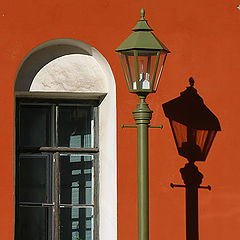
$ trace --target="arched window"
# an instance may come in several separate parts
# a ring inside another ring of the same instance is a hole
[[[16,77],[15,88],[15,137],[16,152],[15,157],[15,204],[15,240],[21,240],[66,240],[94,240],[98,239],[111,240],[116,239],[116,131],[115,82],[110,68],[106,60],[97,50],[85,43],[70,39],[56,39],[44,43],[35,48],[25,57],[20,66]]]

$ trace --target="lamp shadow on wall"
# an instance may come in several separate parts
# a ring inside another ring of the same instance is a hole
[[[185,185],[171,183],[171,187],[181,187],[185,188],[186,194],[186,240],[199,240],[198,207],[198,189],[203,188],[211,190],[211,186],[201,186],[203,175],[195,164],[196,161],[205,161],[213,141],[217,132],[221,130],[218,119],[207,107],[204,103],[203,99],[198,95],[197,90],[193,87],[194,83],[194,80],[191,76],[189,80],[190,85],[186,90],[180,93],[180,96],[163,104],[163,109],[166,116],[169,120],[179,155],[187,159],[188,163],[182,168],[180,170],[181,175]]]

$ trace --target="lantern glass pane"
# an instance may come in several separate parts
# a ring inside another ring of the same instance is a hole
[[[167,54],[167,52],[165,51],[160,51],[160,54],[158,63],[156,71],[156,73],[153,86],[153,90],[156,91],[161,77],[163,70],[165,61]],[[154,66],[157,64],[156,60]]]
[[[165,54],[161,53],[160,51],[144,50],[137,50],[137,60],[138,66],[136,66],[135,61],[134,51],[133,50],[131,51],[122,51],[120,54],[121,59],[123,66],[126,79],[127,83],[129,87],[129,90],[135,90],[139,91],[143,90],[147,90],[151,92],[153,90],[153,86],[156,86],[156,81],[157,77],[159,74],[160,70],[158,70],[159,66],[161,66],[162,67]],[[136,73],[138,70],[138,76],[136,80]],[[160,56],[160,58],[158,58],[158,53]],[[139,81],[139,84],[137,84],[137,81]]]
[[[153,76],[154,69],[157,57],[157,52],[159,51],[147,51],[139,50],[138,53],[138,57],[139,75],[139,83],[140,89],[145,90],[152,90],[152,86]]]
[[[206,157],[208,153],[215,136],[216,132],[215,130],[201,130],[192,128],[185,125],[177,122],[173,120],[170,120],[170,122],[176,143],[179,154],[180,155],[190,160],[197,161],[205,161]]]
[[[121,52],[120,55],[123,66],[123,68],[128,87],[129,87],[129,90],[136,90],[136,81],[135,66],[135,62],[134,55],[133,51],[123,51],[125,52]]]

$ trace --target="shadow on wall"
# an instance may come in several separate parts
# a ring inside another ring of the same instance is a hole
[[[180,169],[180,172],[185,185],[175,184],[171,183],[171,187],[184,187],[186,190],[186,240],[199,240],[198,221],[198,189],[203,188],[211,190],[211,186],[200,186],[204,175],[200,172],[195,164],[196,161],[205,161],[208,153],[217,132],[221,130],[219,122],[217,118],[207,107],[204,103],[202,98],[198,95],[197,91],[194,87],[194,78],[189,79],[190,86],[184,91],[180,93],[180,96],[168,102],[163,104],[164,113],[169,120],[179,155],[189,160],[185,167]]]

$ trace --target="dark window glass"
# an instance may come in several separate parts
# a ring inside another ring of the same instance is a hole
[[[75,106],[59,106],[59,110],[58,119],[59,119],[58,126],[58,142],[59,146],[68,147],[73,147],[71,148],[78,147],[83,147],[87,148],[92,147],[92,137],[93,139],[92,132],[92,123],[91,119],[92,115],[91,107]]]
[[[51,133],[50,124],[51,126],[50,111],[51,110],[50,106],[43,106],[21,105],[20,108],[20,146],[34,147],[45,146],[50,146],[50,137]]]
[[[90,155],[70,154],[68,155],[61,155],[60,158],[60,197],[61,203],[76,204],[93,204],[93,157],[94,156]]]
[[[52,212],[52,208],[38,207],[19,207],[19,217],[21,220],[18,225],[18,234],[21,240],[51,240],[51,234],[49,235],[51,232]]]
[[[93,208],[90,207],[86,208],[82,208],[74,207],[72,208],[62,208],[60,211],[60,239],[63,240],[92,240],[93,234]]]
[[[19,202],[39,202],[37,203],[45,202],[51,202],[51,184],[50,179],[52,170],[51,169],[50,162],[48,156],[40,156],[33,155],[29,156],[20,156],[19,161]]]

